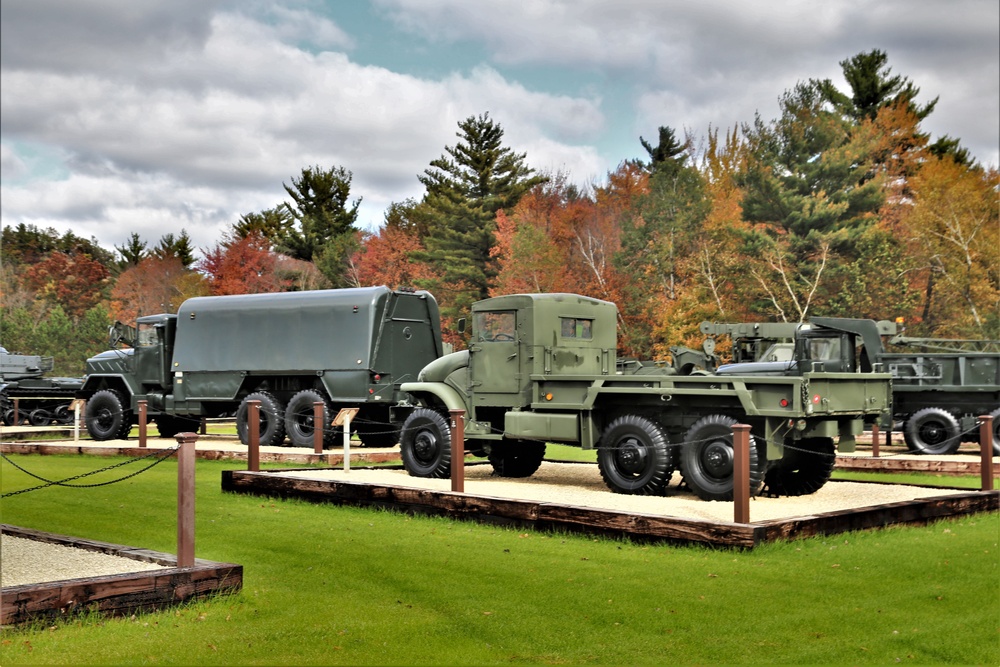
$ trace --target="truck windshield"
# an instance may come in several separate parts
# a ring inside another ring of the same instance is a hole
[[[840,353],[840,337],[832,337],[828,338],[815,338],[808,341],[808,349],[809,359],[816,361],[826,361],[839,359]]]
[[[498,311],[478,312],[474,314],[474,327],[478,341],[515,341],[516,319],[515,311]]]

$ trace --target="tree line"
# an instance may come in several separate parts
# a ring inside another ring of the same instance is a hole
[[[3,304],[0,339],[7,348],[56,356],[59,369],[80,374],[85,356],[103,348],[107,323],[176,309],[186,297],[384,284],[428,289],[438,298],[450,341],[462,345],[462,338],[448,326],[480,298],[516,292],[575,292],[613,301],[619,306],[619,354],[644,358],[664,358],[673,344],[697,344],[700,321],[803,321],[812,315],[905,320],[910,334],[954,338],[1000,338],[1000,177],[995,166],[978,165],[955,137],[933,140],[920,126],[938,102],[917,104],[918,89],[908,78],[892,73],[886,53],[873,49],[840,62],[849,90],[840,90],[829,80],[808,79],[783,93],[775,120],[756,119],[724,130],[710,126],[702,136],[663,125],[654,139],[638,138],[645,155],[619,164],[602,182],[578,187],[562,173],[538,173],[527,166],[527,156],[504,144],[503,127],[486,113],[459,122],[456,141],[417,177],[426,190],[421,198],[390,204],[381,228],[368,232],[357,228],[358,199],[351,199],[352,172],[341,166],[308,166],[283,186],[289,198],[268,209],[246,213],[198,260],[187,233],[165,235],[152,247],[135,233],[112,254],[91,241],[23,225],[3,230]]]

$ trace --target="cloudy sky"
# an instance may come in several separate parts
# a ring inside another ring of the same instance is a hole
[[[198,248],[210,248],[241,214],[271,207],[287,198],[282,187],[308,165],[341,166],[353,172],[352,196],[362,198],[360,222],[371,228],[380,224],[389,203],[423,195],[417,176],[452,144],[460,120],[486,111],[505,128],[505,141],[538,170],[562,171],[580,185],[601,180],[624,159],[645,157],[639,136],[655,141],[660,124],[696,133],[778,115],[778,97],[801,80],[827,77],[846,90],[838,62],[874,47],[887,52],[893,72],[908,77],[922,90],[918,102],[941,99],[923,127],[933,136],[957,136],[979,161],[997,166],[1000,117],[1000,4],[994,0],[698,0],[199,0],[1,0],[0,11],[0,112],[2,224],[24,223],[95,238],[106,248],[121,245],[133,230],[153,246],[164,233],[187,230]]]

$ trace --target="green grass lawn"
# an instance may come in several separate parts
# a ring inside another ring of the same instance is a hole
[[[910,663],[997,664],[1000,658],[1000,517],[996,513],[938,522],[925,527],[900,528],[765,545],[750,552],[656,545],[499,527],[380,511],[222,494],[221,470],[242,468],[236,461],[197,461],[197,557],[245,565],[243,592],[131,618],[75,617],[55,624],[3,630],[0,664],[495,664],[499,663],[612,664],[861,664]],[[51,487],[2,499],[2,521],[15,525],[168,552],[176,552],[176,463],[170,460],[123,482],[90,488]],[[18,464],[47,479],[62,479],[118,461],[78,456],[10,456]],[[7,493],[39,483],[1,461],[0,488]],[[76,482],[93,483],[119,477],[138,467],[134,464]]]

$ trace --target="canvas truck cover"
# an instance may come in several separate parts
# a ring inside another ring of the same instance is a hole
[[[171,372],[185,373],[222,372],[271,373],[372,370],[399,373],[397,368],[376,368],[380,364],[405,364],[405,359],[379,359],[391,354],[389,348],[401,341],[415,340],[413,344],[429,350],[424,354],[414,354],[414,358],[441,354],[439,313],[436,301],[426,292],[395,292],[384,286],[347,289],[191,298],[184,302],[179,310]]]

